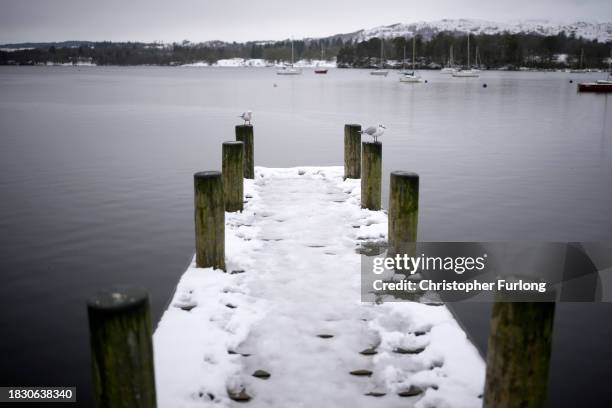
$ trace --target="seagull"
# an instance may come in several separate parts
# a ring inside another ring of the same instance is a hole
[[[251,124],[252,115],[252,111],[249,110],[245,112],[238,116],[239,117],[244,120],[245,124]]]
[[[371,126],[362,131],[359,132],[362,134],[366,134],[373,137],[374,138],[374,142],[377,142],[377,138],[382,136],[384,134],[386,127],[385,125],[380,124],[376,126]]]

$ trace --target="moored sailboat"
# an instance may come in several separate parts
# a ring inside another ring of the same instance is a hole
[[[294,67],[294,51],[293,38],[291,41],[291,63],[289,66],[285,66],[281,68],[277,71],[277,75],[300,75],[302,74],[302,70]]]
[[[382,36],[381,37],[381,50],[380,63],[379,67],[375,70],[370,72],[370,75],[381,76],[387,76],[389,71],[384,69],[383,48],[384,50],[383,44],[384,46],[383,42],[384,40]]]
[[[581,83],[578,84],[578,92],[583,92],[606,93],[612,93],[612,56],[612,48],[611,50],[611,54],[608,60],[608,74],[606,80],[596,80],[595,82]]]
[[[420,75],[416,72],[415,67],[415,58],[416,40],[416,36],[413,36],[413,45],[412,68],[412,72],[407,72],[403,74],[404,75],[400,77],[400,82],[409,83],[418,83],[422,82],[422,79]]]
[[[452,74],[456,72],[457,72],[457,68],[454,66],[453,55],[453,45],[450,46],[448,64],[447,66],[442,68],[440,72],[440,73],[445,74]]]
[[[406,67],[406,46],[404,41],[403,51],[402,68],[398,73],[401,75],[411,72],[412,71],[407,70]]]
[[[328,70],[327,68],[320,67],[320,65],[318,62],[317,65],[314,70],[314,73],[317,74],[327,74]],[[321,61],[325,61],[325,55],[323,45],[321,42]]]
[[[453,77],[463,77],[468,78],[475,77],[479,77],[479,72],[480,71],[471,69],[470,62],[470,36],[468,31],[467,36],[467,67],[466,69],[462,69],[457,71],[452,74]]]
[[[472,70],[476,72],[480,72],[482,69],[482,62],[480,57],[479,48],[480,47],[476,46],[475,55],[475,63],[474,61],[475,68],[473,67],[471,67]]]

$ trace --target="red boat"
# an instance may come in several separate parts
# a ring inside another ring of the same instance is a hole
[[[328,70],[329,69],[317,68],[314,70],[315,74],[327,74]]]
[[[578,91],[581,92],[609,93],[612,93],[612,81],[608,80],[598,80],[598,81],[587,83],[582,83],[578,84]]]

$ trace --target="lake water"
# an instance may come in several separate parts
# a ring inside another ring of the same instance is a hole
[[[573,241],[612,239],[612,96],[576,93],[576,81],[602,77],[594,74],[484,72],[479,79],[457,79],[434,72],[422,72],[428,84],[401,84],[393,71],[387,78],[373,77],[363,70],[332,70],[324,77],[307,70],[300,77],[278,77],[272,69],[145,68],[0,67],[0,334],[0,385],[76,385],[82,406],[91,404],[90,365],[85,299],[96,290],[117,283],[137,284],[149,288],[156,322],[193,252],[192,174],[199,170],[220,169],[221,142],[234,139],[233,128],[242,110],[254,110],[257,166],[342,165],[343,156],[343,123],[384,124],[389,128],[383,138],[383,173],[398,169],[417,171],[421,177],[420,241]],[[549,406],[575,406],[578,397],[584,406],[598,406],[610,400],[608,386],[611,375],[612,304],[562,304],[557,308]],[[461,305],[457,311],[481,348],[487,335],[488,309],[486,305]],[[387,196],[388,177],[383,180],[383,198]]]

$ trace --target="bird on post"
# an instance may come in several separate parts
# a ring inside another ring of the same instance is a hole
[[[243,124],[251,124],[252,115],[252,111],[248,110],[239,115],[239,117],[244,120],[245,123]]]
[[[380,124],[376,126],[370,126],[364,130],[360,131],[361,134],[366,134],[373,137],[374,138],[374,142],[378,142],[378,137],[380,137],[384,134],[386,127],[385,125]]]

